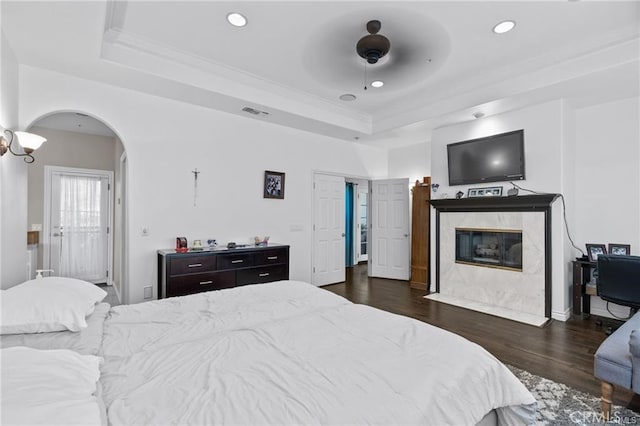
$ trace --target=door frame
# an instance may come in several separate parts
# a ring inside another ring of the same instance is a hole
[[[360,188],[361,184],[356,184],[356,196],[354,201],[356,214],[354,216],[355,222],[354,226],[356,237],[353,242],[356,244],[355,252],[359,255],[355,258],[356,263],[368,261],[369,247],[368,248],[369,234],[369,224],[370,220],[369,215],[369,204],[370,182],[368,180],[367,187],[362,190]],[[361,254],[361,230],[362,224],[360,220],[360,195],[364,193],[367,197],[366,211],[367,219],[365,226],[367,235],[367,254]]]
[[[119,278],[120,282],[119,289],[117,296],[121,303],[125,304],[129,304],[129,288],[128,284],[129,270],[129,244],[128,240],[129,230],[128,225],[129,221],[128,210],[128,196],[129,192],[128,183],[128,159],[126,151],[120,156],[120,203],[119,207],[120,211],[120,230],[118,230],[121,241],[120,245],[121,249],[119,254],[120,262],[120,274]]]
[[[113,237],[114,233],[113,218],[113,199],[112,194],[114,175],[114,171],[45,165],[44,168],[44,197],[43,228],[43,269],[50,269],[50,250],[51,216],[50,212],[52,203],[52,176],[56,173],[95,176],[106,177],[108,181],[108,192],[107,197],[108,201],[107,224],[109,231],[107,235],[107,285],[113,285]],[[54,271],[54,275],[60,271]]]

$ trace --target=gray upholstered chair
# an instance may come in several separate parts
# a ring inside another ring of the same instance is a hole
[[[609,420],[614,386],[620,386],[640,394],[640,313],[636,313],[640,304],[640,256],[599,255],[598,260],[598,273],[597,284],[598,294],[602,299],[630,307],[634,315],[604,341],[595,353],[594,364],[594,376],[601,380],[602,408],[605,418]]]

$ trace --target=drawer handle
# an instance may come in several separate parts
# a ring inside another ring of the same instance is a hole
[[[266,258],[269,260],[277,260],[278,258],[278,256],[270,256]]]
[[[234,264],[239,263],[243,263],[243,260],[241,259],[237,260],[232,260],[231,263]]]
[[[199,283],[200,285],[204,285],[213,284],[213,281],[209,280],[211,281],[204,281]]]
[[[270,275],[270,273],[261,273],[260,272],[259,277],[265,277]]]
[[[188,265],[189,268],[200,267],[202,267],[202,264],[200,263],[195,263],[197,264],[192,264]]]

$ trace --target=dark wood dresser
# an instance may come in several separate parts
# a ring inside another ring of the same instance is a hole
[[[177,253],[172,249],[158,251],[158,299],[163,298],[234,287],[247,284],[262,283],[289,279],[289,245],[271,244],[263,247],[255,246],[238,247],[233,249],[219,248],[211,250],[189,251],[185,253]]]

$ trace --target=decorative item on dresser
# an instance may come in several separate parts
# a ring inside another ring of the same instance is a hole
[[[194,252],[178,253],[174,250],[158,250],[158,298],[172,297],[257,283],[263,283],[289,279],[289,246],[271,243],[267,246],[256,247],[252,246],[229,249],[225,248],[205,249]]]
[[[426,291],[428,287],[429,265],[429,248],[430,208],[428,201],[430,199],[431,181],[431,177],[424,177],[421,184],[418,180],[412,190],[412,210],[411,263],[411,272],[410,283],[411,287],[421,289]]]

